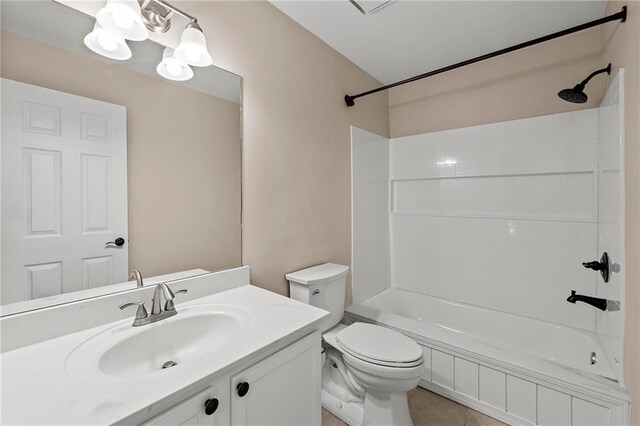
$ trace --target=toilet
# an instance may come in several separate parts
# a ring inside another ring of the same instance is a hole
[[[413,425],[408,406],[407,392],[416,387],[425,369],[422,349],[417,343],[398,332],[381,326],[366,323],[340,324],[343,317],[346,277],[349,267],[342,265],[327,263],[287,274],[291,298],[329,311],[330,315],[320,324],[323,340],[322,392],[322,406],[351,426],[360,425]]]

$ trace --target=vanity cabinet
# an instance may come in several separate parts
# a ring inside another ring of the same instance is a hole
[[[210,387],[160,415],[145,423],[143,426],[174,426],[178,425],[193,426],[215,425],[220,424],[215,421],[216,417],[215,414],[219,407],[219,402],[214,387]]]
[[[231,377],[231,425],[290,425],[294,426],[307,425],[320,425],[321,413],[321,394],[320,338],[315,337],[311,339],[305,338]]]
[[[164,426],[187,425],[191,426],[212,425],[238,425],[319,426],[321,421],[321,359],[320,334],[315,332],[257,362],[239,364],[232,372],[212,381],[209,387],[145,423],[144,426]]]

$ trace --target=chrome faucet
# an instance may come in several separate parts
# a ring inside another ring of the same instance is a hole
[[[137,287],[143,287],[143,279],[142,275],[139,270],[135,270],[130,274],[129,279],[131,280],[135,280],[137,284]]]
[[[136,327],[149,324],[168,318],[177,314],[173,300],[176,294],[187,293],[186,289],[179,290],[175,293],[164,283],[160,283],[156,285],[152,299],[152,308],[151,313],[147,313],[144,302],[138,302],[126,303],[119,306],[121,310],[131,306],[137,306],[136,314],[132,326]]]

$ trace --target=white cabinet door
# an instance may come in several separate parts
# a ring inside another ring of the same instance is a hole
[[[147,422],[142,426],[176,426],[180,425],[191,426],[195,426],[214,425],[218,423],[215,420],[219,402],[215,397],[214,387],[211,387]]]
[[[254,425],[267,426],[272,425],[287,426],[321,425],[321,396],[320,335],[317,331],[231,378],[232,425]]]
[[[2,78],[2,198],[1,228],[2,238],[2,303],[11,303],[127,281],[128,259],[127,244],[120,247],[107,247],[105,243],[127,237],[127,158],[126,111],[124,107]]]

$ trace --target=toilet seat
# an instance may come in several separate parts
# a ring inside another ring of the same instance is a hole
[[[411,367],[401,368],[385,366],[365,361],[351,355],[343,351],[342,355],[344,362],[353,369],[358,370],[369,375],[377,378],[386,380],[385,385],[388,388],[392,388],[395,383],[399,383],[405,380],[413,380],[421,377],[424,370],[424,361],[421,357],[417,365]],[[370,379],[366,386],[371,386],[372,382]]]
[[[421,365],[423,361],[422,357],[412,362],[406,363],[395,363],[377,360],[365,357],[354,353],[345,348],[341,345],[339,345],[343,353],[346,354],[363,362],[383,367],[394,368],[410,368],[415,367]]]
[[[423,363],[423,353],[421,347],[412,340],[398,332],[384,327],[365,323],[354,323],[336,334],[335,339],[339,348],[351,357],[363,362],[389,368],[411,368],[419,366]]]

